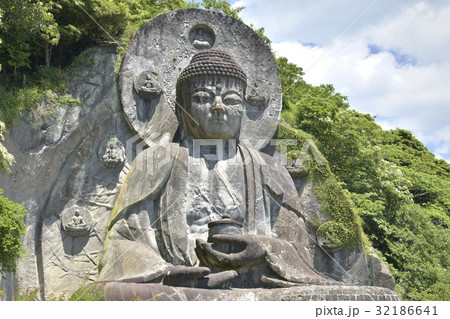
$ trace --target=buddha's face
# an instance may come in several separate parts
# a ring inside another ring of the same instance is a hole
[[[186,96],[187,100],[187,110],[190,115],[184,115],[187,131],[193,138],[202,139],[236,139],[239,135],[241,120],[243,109],[243,84],[238,80],[226,78],[219,81],[213,78],[204,78],[190,81],[189,90]]]

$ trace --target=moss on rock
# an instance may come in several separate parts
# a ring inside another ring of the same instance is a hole
[[[319,224],[312,225],[316,230],[317,234],[323,235],[328,242],[334,247],[350,247],[360,245],[363,239],[362,226],[353,203],[346,194],[335,177],[331,172],[327,161],[320,152],[314,142],[312,136],[300,130],[292,128],[286,122],[281,122],[278,127],[275,138],[280,139],[296,139],[298,144],[289,146],[287,157],[289,161],[298,161],[304,166],[307,173],[307,179],[314,183],[313,191],[319,200],[322,211],[330,220]]]

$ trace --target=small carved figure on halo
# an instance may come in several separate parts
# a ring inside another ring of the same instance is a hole
[[[155,86],[153,82],[153,80],[150,74],[147,74],[144,84],[141,87],[141,91],[144,91],[149,93],[150,94],[155,94],[159,93],[159,91]]]
[[[200,28],[196,30],[195,33],[194,39],[192,44],[195,48],[200,49],[207,49],[211,48],[211,44],[208,42],[206,37],[205,32],[203,29]]]
[[[157,72],[151,71],[144,71],[135,78],[134,86],[137,93],[142,99],[147,100],[151,100],[158,96],[161,92],[161,87],[159,83],[158,76]]]
[[[99,153],[104,149],[104,153],[99,155],[100,160],[103,165],[109,168],[115,168],[120,166],[124,161],[124,148],[121,142],[116,138],[110,138],[106,143],[106,145],[103,143],[100,144]]]

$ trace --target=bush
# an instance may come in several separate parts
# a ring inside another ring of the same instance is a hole
[[[63,292],[59,295],[51,295],[46,298],[47,301],[99,301],[104,300],[108,292],[103,289],[96,286],[86,277],[80,285],[80,286],[70,297],[66,298],[66,292]],[[35,287],[24,287],[21,280],[19,280],[17,288],[14,293],[13,300],[16,301],[39,301],[39,288]],[[2,295],[2,291],[0,291],[0,296]]]
[[[25,252],[21,240],[22,237],[26,235],[26,226],[23,219],[26,213],[25,208],[19,204],[15,203],[0,195],[0,269],[0,273],[6,273],[7,272],[16,273],[17,261]],[[0,189],[0,194],[4,191]]]

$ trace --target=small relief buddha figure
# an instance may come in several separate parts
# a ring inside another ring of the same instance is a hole
[[[73,228],[79,228],[84,226],[82,225],[86,225],[85,224],[82,217],[80,215],[78,211],[76,211],[74,217],[73,215],[72,221],[68,223],[68,227],[69,226]]]
[[[139,96],[143,98],[143,99],[150,100],[154,98],[159,94],[161,93],[161,88],[157,80],[157,74],[153,72],[145,72],[139,76],[137,81],[137,85],[135,85],[136,90]]]
[[[99,159],[103,165],[109,168],[115,168],[120,166],[124,162],[125,158],[125,151],[122,143],[116,138],[110,138],[106,143],[102,143],[99,149],[99,153],[98,155]]]
[[[267,93],[264,91],[264,87],[262,83],[257,81],[255,81],[248,90],[248,92],[246,96],[246,99],[251,105],[256,106],[262,106],[267,103],[268,99]]]
[[[75,210],[74,214],[72,217],[70,222],[69,222],[65,225],[63,225],[65,231],[69,236],[76,237],[80,237],[86,235],[90,230],[90,226],[85,222],[83,217],[78,210]]]
[[[177,102],[176,109],[181,137],[180,142],[156,147],[165,154],[165,164],[150,172],[139,169],[150,165],[141,165],[152,160],[156,151],[152,146],[137,156],[130,169],[112,213],[107,237],[99,264],[99,281],[110,281],[130,283],[143,283],[202,288],[222,288],[230,285],[236,288],[268,287],[272,288],[311,284],[322,285],[333,285],[338,283],[316,271],[312,264],[304,218],[295,186],[286,168],[271,156],[240,144],[241,120],[245,112],[244,105],[247,75],[228,53],[207,48],[198,52],[177,79]]]

